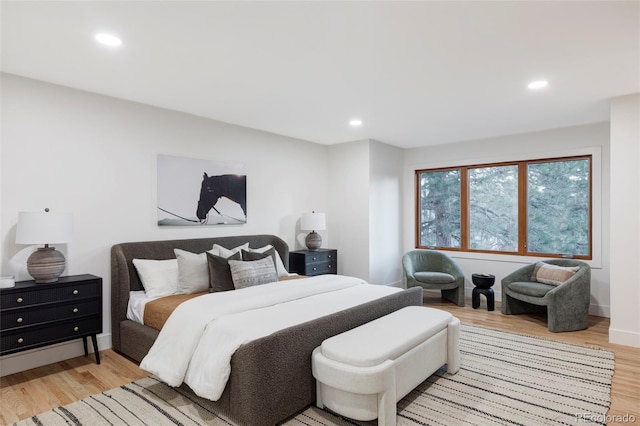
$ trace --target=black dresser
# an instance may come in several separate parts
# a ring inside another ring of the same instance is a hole
[[[316,251],[298,250],[289,252],[289,272],[309,276],[328,274],[337,274],[337,250],[333,249],[320,249]]]
[[[87,337],[91,337],[96,360],[99,365],[100,361],[96,335],[102,333],[102,278],[91,275],[62,276],[56,283],[37,284],[33,281],[16,282],[15,287],[0,289],[0,356],[80,338],[83,339],[85,356],[88,356]]]

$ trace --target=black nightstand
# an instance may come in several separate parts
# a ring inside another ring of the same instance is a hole
[[[303,275],[310,276],[326,274],[337,274],[337,250],[333,249],[320,249],[316,251],[298,250],[289,252],[289,272],[296,273]]]
[[[33,281],[16,282],[15,287],[0,289],[0,356],[80,338],[83,339],[85,356],[88,356],[87,337],[91,337],[97,364],[100,364],[96,335],[102,332],[102,278],[91,275],[62,276],[56,283],[37,284]]]

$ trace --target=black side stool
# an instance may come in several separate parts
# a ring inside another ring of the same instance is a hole
[[[480,305],[480,294],[484,294],[487,300],[487,311],[494,311],[495,307],[495,298],[493,289],[491,288],[495,282],[495,276],[487,274],[472,274],[472,281],[475,286],[472,292],[472,308],[477,309]]]

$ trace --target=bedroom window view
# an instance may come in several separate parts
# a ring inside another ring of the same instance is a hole
[[[426,247],[461,248],[461,219],[460,212],[461,190],[460,169],[425,172],[419,175],[420,223],[420,246]]]
[[[506,166],[499,166],[475,168],[469,169],[469,245],[471,249],[494,251],[513,252],[517,251],[518,233],[518,165],[508,165]]]
[[[418,216],[416,248],[431,248],[525,255],[541,255],[557,257],[591,258],[591,156],[552,159],[416,171]]]
[[[533,163],[528,165],[527,176],[527,227],[528,252],[533,253],[563,253],[584,256],[590,256],[590,159],[585,158],[567,161],[556,161]]]

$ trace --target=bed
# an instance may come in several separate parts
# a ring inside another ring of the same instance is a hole
[[[422,292],[420,288],[412,288],[392,295],[282,330],[240,346],[231,358],[231,374],[221,397],[212,404],[239,424],[258,425],[276,424],[315,402],[315,382],[311,373],[311,352],[325,339],[370,321],[406,306],[422,304]],[[114,350],[139,362],[144,358],[160,332],[126,318],[130,291],[144,290],[132,261],[134,259],[174,259],[174,247],[198,254],[208,250],[215,244],[231,249],[247,242],[254,248],[270,244],[275,247],[285,266],[288,267],[288,245],[275,235],[250,235],[212,238],[121,243],[113,246],[111,252],[112,341]]]

